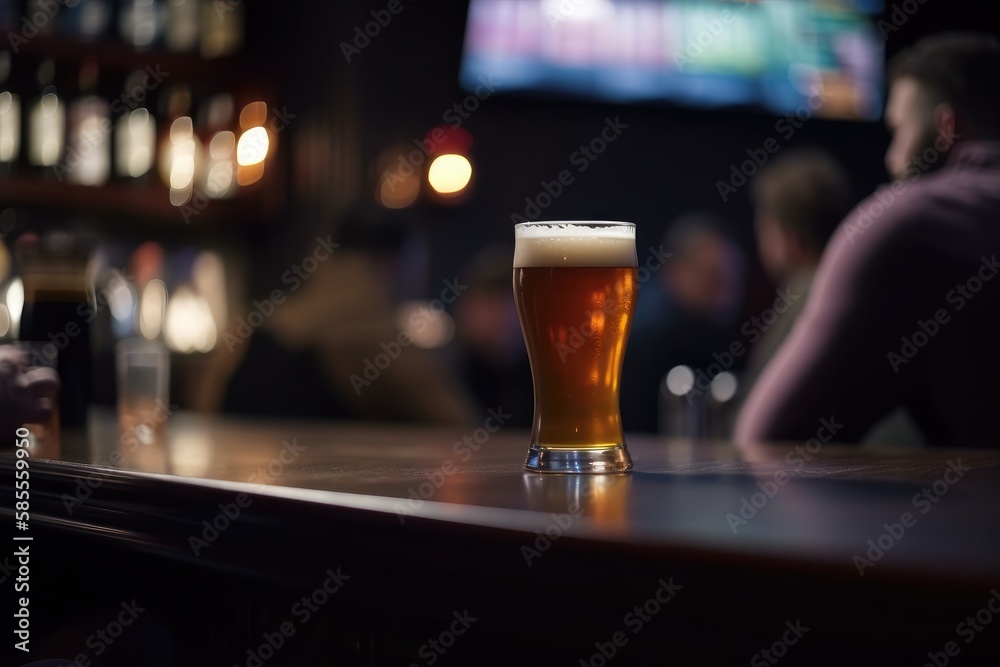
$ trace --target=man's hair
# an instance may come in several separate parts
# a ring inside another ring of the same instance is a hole
[[[753,197],[758,209],[771,217],[784,228],[797,234],[806,248],[820,254],[834,230],[847,213],[852,203],[849,179],[840,164],[827,151],[817,148],[791,149],[763,167],[753,182]]]
[[[976,134],[991,137],[1000,134],[1000,40],[991,35],[969,32],[948,32],[929,36],[896,54],[889,63],[889,77],[891,83],[903,78],[913,78],[930,96],[932,104],[946,103],[955,107],[957,113],[971,123]]]

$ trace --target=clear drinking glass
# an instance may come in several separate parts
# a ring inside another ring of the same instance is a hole
[[[534,417],[526,469],[539,472],[601,473],[626,471],[633,466],[624,438],[620,414],[620,376],[638,290],[634,224],[625,222],[557,221],[516,224],[513,284],[515,300],[531,366],[534,390]]]
[[[125,339],[116,344],[118,415],[122,446],[135,452],[140,446],[158,444],[162,446],[166,420],[170,413],[169,401],[169,353],[160,343],[140,339]]]

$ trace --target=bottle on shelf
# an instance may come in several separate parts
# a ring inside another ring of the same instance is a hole
[[[236,136],[233,131],[235,114],[234,99],[230,93],[217,93],[206,100],[199,110],[198,123],[199,136],[203,144],[207,148],[203,173],[198,187],[208,199],[224,199],[232,196],[236,189]]]
[[[199,45],[201,13],[201,0],[167,0],[165,35],[165,44],[167,49],[178,52],[193,52],[197,50]]]
[[[27,0],[23,19],[23,27],[19,36],[24,39],[30,39],[36,35],[43,35],[50,36],[54,34],[57,22],[61,19],[60,14],[61,4],[50,0]]]
[[[118,20],[120,35],[125,42],[139,49],[149,48],[159,43],[163,36],[165,17],[164,6],[162,0],[119,0]]]
[[[180,207],[190,201],[194,193],[194,187],[201,174],[202,148],[200,141],[194,130],[194,123],[191,115],[192,97],[190,86],[179,84],[171,88],[164,96],[164,111],[161,115],[163,120],[158,137],[158,166],[161,177],[169,187],[171,204]]]
[[[66,103],[54,84],[55,80],[55,62],[49,59],[41,62],[37,71],[39,94],[31,103],[27,116],[27,156],[29,165],[39,169],[48,175],[58,176],[57,172],[63,157],[65,145]]]
[[[100,40],[107,36],[112,21],[113,7],[112,0],[77,0],[66,2],[62,9],[63,19],[60,25],[61,31],[66,35],[85,40]]]
[[[110,118],[110,103],[97,94],[99,70],[96,61],[88,60],[80,68],[79,88],[80,96],[70,102],[68,113],[68,137],[65,163],[63,168],[67,182],[92,186],[102,186],[108,179],[110,172],[112,124]]]
[[[21,119],[21,102],[16,86],[12,86],[12,59],[9,51],[0,51],[0,170],[9,171],[17,162],[20,151]]]
[[[242,48],[245,29],[244,0],[213,0],[202,4],[200,53],[203,58],[211,59],[233,55]]]
[[[137,182],[144,181],[154,164],[156,155],[156,119],[151,109],[155,109],[155,105],[151,99],[152,91],[146,87],[147,71],[138,70],[126,77],[123,94],[112,104],[111,111],[117,115],[115,131],[115,171],[117,176]]]

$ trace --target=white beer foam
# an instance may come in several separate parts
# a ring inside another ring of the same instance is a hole
[[[519,225],[515,228],[514,268],[547,267],[632,267],[637,266],[633,226],[585,226],[592,223],[582,222],[575,224],[562,223]]]

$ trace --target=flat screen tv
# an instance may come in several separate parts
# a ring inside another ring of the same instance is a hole
[[[663,102],[704,107],[750,107],[785,115],[807,104],[818,117],[864,120],[880,118],[883,102],[884,39],[876,26],[882,0],[472,0],[469,10],[460,73],[461,85],[472,91],[488,76],[498,85],[498,92],[528,92],[590,98],[618,102]]]

